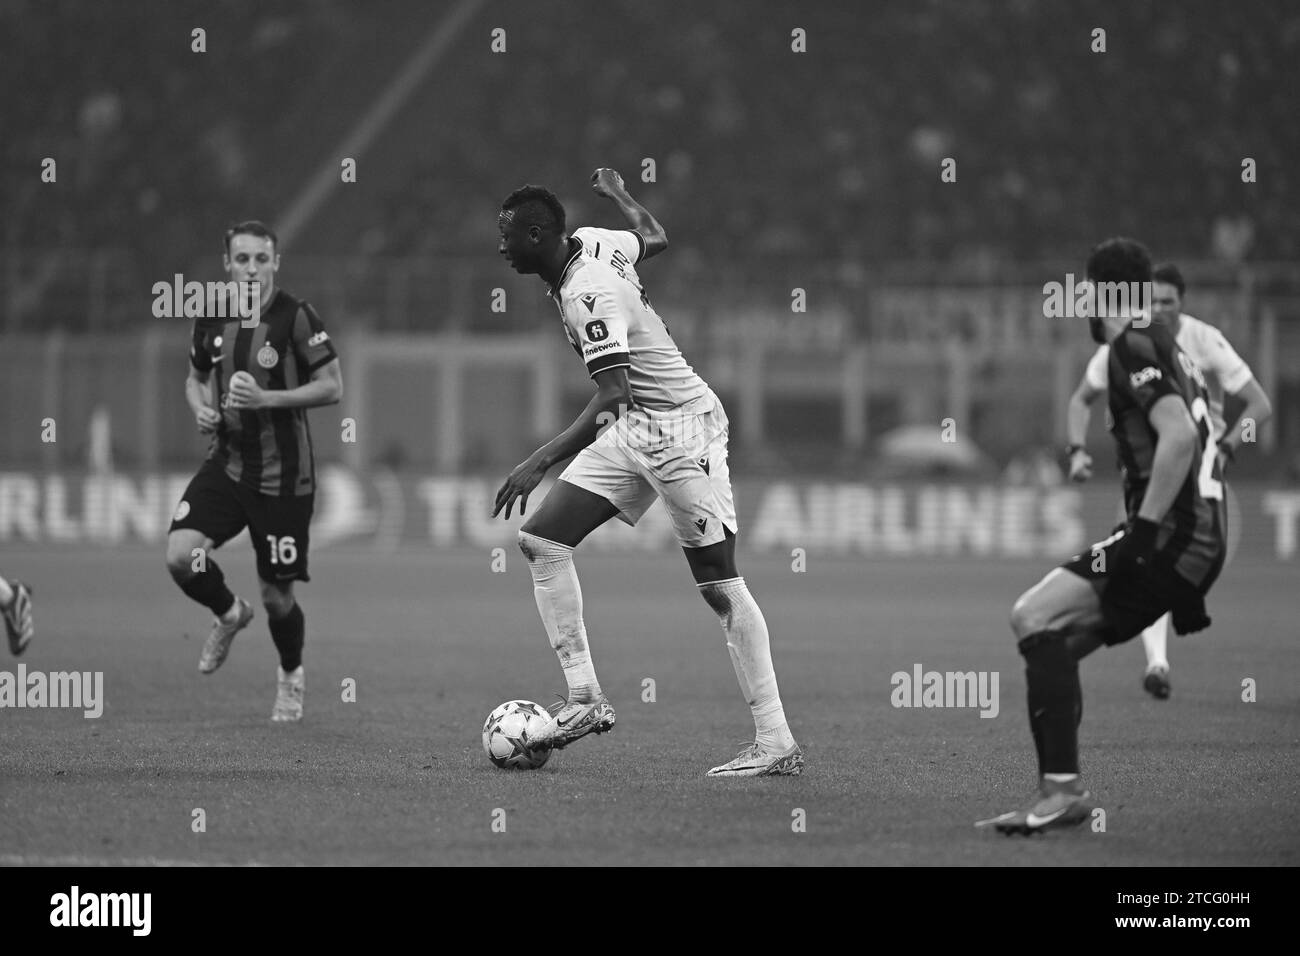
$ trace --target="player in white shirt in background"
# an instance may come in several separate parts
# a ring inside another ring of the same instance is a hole
[[[1181,311],[1186,282],[1176,266],[1168,262],[1153,269],[1152,320],[1172,327],[1177,345],[1203,370],[1209,387],[1211,421],[1224,467],[1241,444],[1240,429],[1227,429],[1224,416],[1224,397],[1229,394],[1245,404],[1233,423],[1252,420],[1257,428],[1272,415],[1271,402],[1245,362],[1215,327]],[[1090,405],[1107,391],[1108,345],[1101,345],[1090,359],[1084,375],[1069,401],[1067,427],[1070,479],[1081,483],[1092,475],[1092,459],[1084,448],[1090,416]],[[1171,691],[1167,645],[1170,618],[1168,613],[1140,634],[1148,662],[1142,686],[1157,699],[1167,699]]]
[[[662,227],[628,193],[616,171],[600,169],[593,176],[592,189],[616,204],[633,230],[581,228],[568,235],[564,209],[553,194],[540,186],[524,186],[502,203],[499,251],[518,273],[540,275],[559,308],[565,334],[597,386],[596,394],[572,425],[514,469],[496,494],[493,517],[504,509],[507,519],[517,498],[522,515],[529,496],[552,465],[576,453],[539,508],[522,526],[518,541],[530,567],[538,610],[568,683],[568,698],[534,743],[559,749],[590,733],[607,732],[616,716],[595,675],[582,614],[582,595],[573,561],[574,549],[587,535],[615,516],[633,526],[656,499],[663,501],[700,593],[721,621],[733,666],[755,723],[755,740],[734,759],[707,772],[714,777],[798,775],[805,760],[787,725],[777,686],[764,617],[735,566],[735,537],[738,529],[727,462],[728,419],[719,399],[684,359],[649,300],[634,267],[668,246]]]

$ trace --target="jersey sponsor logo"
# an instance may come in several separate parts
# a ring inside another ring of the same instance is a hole
[[[618,349],[622,346],[617,342],[606,342],[599,345],[590,345],[585,348],[584,355],[589,357],[594,355],[614,349]]]
[[[190,505],[187,501],[182,499],[179,504],[173,516],[173,521],[181,521],[190,513]]]
[[[320,345],[327,341],[329,337],[326,331],[321,330],[309,338],[307,343],[308,347],[315,347]]]
[[[588,308],[589,313],[594,313],[594,308],[597,298],[595,294],[588,294],[581,297],[580,301]]]
[[[1154,380],[1160,380],[1163,376],[1161,370],[1153,366],[1148,366],[1140,370],[1130,374],[1130,380],[1131,386],[1135,389],[1139,388]]]
[[[279,362],[279,353],[272,345],[266,344],[257,352],[257,361],[260,366],[265,369],[271,369]]]
[[[584,331],[587,338],[592,341],[601,341],[609,337],[609,333],[606,324],[601,320],[594,320],[587,323],[584,327]]]

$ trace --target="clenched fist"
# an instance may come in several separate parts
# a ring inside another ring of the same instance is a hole
[[[613,198],[615,193],[626,191],[623,179],[616,170],[602,167],[598,169],[592,174],[591,183],[593,191],[599,195],[608,198]]]
[[[211,434],[215,431],[221,420],[221,414],[209,406],[205,405],[199,407],[196,413],[196,420],[199,432],[205,435]]]

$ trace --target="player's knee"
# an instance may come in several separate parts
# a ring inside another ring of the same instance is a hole
[[[1040,608],[1030,595],[1026,593],[1016,600],[1012,608],[1010,619],[1011,628],[1017,640],[1043,629],[1047,622]]]
[[[524,527],[519,530],[516,537],[518,547],[527,561],[532,562],[536,559],[536,547],[534,542],[537,540],[533,534]]]
[[[261,590],[262,603],[268,615],[273,618],[279,618],[285,616],[291,611],[294,604],[294,598],[291,587],[287,589],[275,584],[263,584]]]
[[[525,525],[517,534],[517,544],[525,559],[531,564],[535,564],[540,561],[552,561],[558,559],[563,559],[572,555],[572,549],[534,534]]]
[[[184,582],[199,572],[195,565],[196,557],[193,553],[194,549],[188,546],[188,542],[181,540],[169,540],[166,552],[165,563],[168,571],[173,579],[178,582]]]

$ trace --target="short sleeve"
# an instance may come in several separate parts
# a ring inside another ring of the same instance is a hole
[[[590,375],[618,366],[630,366],[627,319],[619,309],[612,293],[607,290],[592,287],[574,292],[568,304],[569,324],[577,339],[577,344]]]
[[[300,306],[294,318],[292,329],[292,340],[294,350],[299,362],[309,374],[338,357],[337,353],[323,324],[316,312],[309,304],[304,302]]]
[[[1094,353],[1087,364],[1084,377],[1088,385],[1096,391],[1105,391],[1108,386],[1108,375],[1109,345],[1102,344]]]
[[[645,255],[645,239],[636,230],[610,230],[592,227],[582,227],[573,234],[583,243],[585,253],[593,258],[601,259],[608,262],[618,262],[615,253],[635,266]]]
[[[1201,363],[1204,370],[1211,372],[1217,377],[1225,392],[1238,393],[1253,377],[1248,365],[1235,351],[1222,333],[1217,328],[1206,326],[1202,336]]]

